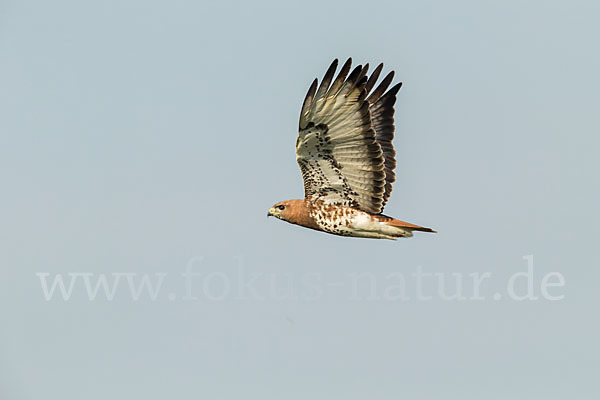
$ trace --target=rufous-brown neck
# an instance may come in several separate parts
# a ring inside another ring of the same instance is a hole
[[[283,219],[288,222],[309,228],[318,229],[319,227],[311,216],[309,212],[309,208],[310,204],[306,200],[302,199],[297,199],[295,200],[290,200],[286,203],[288,204],[285,210],[282,214]]]

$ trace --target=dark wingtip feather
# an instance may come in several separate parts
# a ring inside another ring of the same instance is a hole
[[[338,64],[339,63],[337,57],[331,64],[328,69],[325,75],[325,77],[329,76],[329,75],[333,76],[334,73],[337,68]]]
[[[316,91],[316,88],[318,83],[318,79],[316,78],[315,78],[310,87],[305,98],[305,104],[307,100],[312,100],[313,97]]]
[[[300,124],[306,116],[307,111],[309,110],[317,88],[318,80],[319,79],[315,78],[310,87],[305,97],[302,108],[301,113]],[[302,128],[302,126],[299,127]]]
[[[388,92],[384,95],[387,96],[395,96],[398,92],[404,83],[400,82],[398,83],[388,90]]]
[[[358,80],[359,82],[364,78],[362,77],[366,77],[366,75],[368,72],[369,68],[369,64],[367,62],[363,67]],[[365,82],[367,81],[365,78]]]
[[[356,66],[347,79],[347,81],[352,82],[353,82],[358,79],[361,73],[362,69],[362,65],[357,65],[359,66]]]
[[[344,64],[343,65],[341,69],[337,79],[340,79],[340,77],[344,77],[340,80],[345,80],[346,76],[347,76],[352,64],[352,58],[348,58]]]
[[[352,58],[348,58],[340,70],[337,76],[329,89],[328,93],[337,93],[337,91],[339,91],[343,84],[350,70],[352,62]]]
[[[367,93],[369,93],[375,84],[378,79],[381,72],[383,68],[383,63],[380,63],[373,72],[370,76],[368,80],[366,85],[366,89]]]
[[[376,102],[384,93],[391,83],[393,79],[395,72],[391,71],[382,81],[379,85],[368,98],[368,102],[372,103]]]
[[[318,90],[317,93],[318,93],[317,98],[319,98],[326,92],[330,85],[338,65],[338,59],[336,58],[331,64],[325,74],[322,80]]]

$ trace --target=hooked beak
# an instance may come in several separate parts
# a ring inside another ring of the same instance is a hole
[[[270,208],[270,209],[267,214],[267,217],[271,216],[275,216],[275,210],[274,208]]]

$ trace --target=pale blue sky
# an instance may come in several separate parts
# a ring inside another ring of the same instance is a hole
[[[8,399],[162,399],[166,398],[263,399],[598,399],[599,350],[597,241],[600,234],[598,177],[600,62],[598,48],[600,9],[597,2],[377,1],[230,2],[217,5],[196,1],[2,1],[0,7],[0,178],[2,182],[0,312],[0,397]],[[352,56],[356,63],[384,63],[404,85],[397,100],[397,180],[386,214],[440,231],[394,242],[341,238],[299,228],[264,217],[272,203],[302,196],[302,183],[293,153],[301,102],[313,78],[322,76],[332,59]],[[356,297],[348,284],[356,274],[370,273],[380,296],[391,273],[409,277],[419,269],[448,275],[490,272],[483,301],[416,300],[416,282],[406,279],[409,300],[371,299],[363,287]],[[113,300],[89,300],[80,285],[69,300],[44,300],[39,274],[101,273],[167,274],[157,299],[132,300],[123,285]],[[560,272],[567,283],[551,292],[566,296],[563,300],[514,301],[505,296],[508,277],[527,268],[526,255],[533,255],[536,296],[545,273]],[[262,299],[229,295],[218,301],[203,296],[203,279],[213,273],[213,290],[238,288],[239,267],[247,277],[256,275]],[[267,276],[284,290],[287,281],[304,290],[307,277],[319,277],[319,289],[289,299],[272,293]],[[195,301],[186,300],[182,274],[193,257],[205,257],[192,268],[203,275],[194,281]]]

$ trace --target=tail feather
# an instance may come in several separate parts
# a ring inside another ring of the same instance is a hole
[[[438,232],[430,228],[424,227],[406,222],[395,219],[394,218],[385,216],[389,220],[384,221],[387,225],[399,227],[410,231],[417,231],[433,233],[437,233]]]

